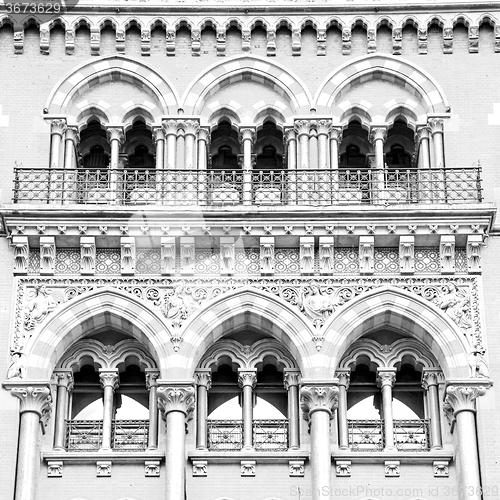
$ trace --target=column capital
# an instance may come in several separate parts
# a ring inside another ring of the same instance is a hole
[[[286,369],[285,367],[284,372],[284,386],[287,391],[291,386],[298,386],[300,381],[300,374],[299,370],[293,369]]]
[[[67,126],[67,127],[65,131],[65,139],[68,140],[72,141],[75,145],[79,144],[80,138],[78,127],[74,126]]]
[[[371,127],[370,132],[370,141],[373,143],[379,140],[386,142],[385,141],[387,137],[387,130],[388,130],[387,126],[381,125],[377,126],[375,126]]]
[[[394,384],[396,379],[396,368],[378,368],[377,371],[377,383],[378,387],[390,386],[391,388]]]
[[[330,382],[328,385],[326,383],[310,384],[302,386],[300,392],[300,400],[301,408],[304,414],[304,419],[309,420],[312,413],[316,411],[327,411],[332,419],[334,411],[338,406],[338,395],[339,391],[338,387]]]
[[[70,391],[73,389],[74,383],[73,373],[71,369],[60,369],[54,371],[53,375],[58,387],[66,387],[67,390]]]
[[[108,386],[115,390],[119,387],[119,374],[117,369],[99,369],[99,378],[103,389]]]
[[[185,135],[189,135],[196,136],[200,128],[199,122],[195,120],[185,120],[184,123],[184,129]]]
[[[198,132],[198,139],[204,141],[208,142],[210,138],[210,132],[209,127],[200,126]]]
[[[205,387],[207,391],[211,388],[211,384],[212,380],[211,373],[212,375],[211,369],[198,369],[197,371],[196,369],[194,376],[196,385]]]
[[[163,120],[162,122],[162,126],[165,132],[165,136],[172,135],[177,135],[178,121],[173,119],[169,119],[167,120]]]
[[[294,128],[295,127],[285,127],[284,134],[285,140],[287,143],[292,141],[296,141],[297,137],[296,136],[296,132]]]
[[[39,415],[41,421],[46,419],[51,410],[51,405],[52,401],[49,382],[41,381],[10,381],[2,384],[5,389],[9,390],[11,395],[17,397],[20,401],[20,406],[19,410],[20,414],[27,412],[33,412]]]
[[[299,138],[303,135],[309,136],[311,125],[311,120],[307,120],[301,119],[303,120],[296,120],[294,123],[294,129]]]
[[[51,135],[58,135],[62,136],[65,132],[67,128],[66,119],[59,118],[57,119],[53,119],[50,124],[51,128]]]
[[[156,125],[152,127],[152,135],[155,145],[158,141],[165,140],[165,132],[162,125]]]
[[[174,411],[180,412],[184,414],[188,421],[192,416],[192,414],[195,407],[195,388],[190,384],[169,384],[165,381],[160,381],[157,392],[158,400],[158,406],[162,413],[162,418],[166,419],[167,414]]]
[[[122,144],[124,140],[124,131],[122,126],[108,126],[110,127],[106,127],[107,136],[110,143],[111,142],[115,140]]]
[[[157,369],[153,368],[147,368],[145,369],[146,379],[146,385],[148,390],[149,390],[153,387],[157,387],[158,385],[157,381],[160,377],[160,373]]]
[[[422,381],[421,386],[427,391],[430,386],[438,386],[443,379],[443,375],[441,370],[436,368],[437,369],[431,368],[424,368],[422,371]]]
[[[420,141],[423,139],[429,139],[430,137],[430,127],[427,125],[421,125],[416,127],[415,139],[416,141]]]
[[[345,368],[347,369],[337,369],[335,373],[335,377],[339,379],[339,386],[343,386],[346,390],[349,388],[350,380],[351,369],[349,368]]]
[[[316,126],[317,134],[318,136],[322,135],[329,136],[330,132],[332,128],[332,120],[330,119],[319,119],[317,120],[316,121]]]
[[[238,383],[241,388],[248,386],[255,387],[257,382],[257,369],[238,369]]]
[[[239,129],[239,138],[240,142],[242,142],[246,140],[250,140],[252,143],[255,141],[256,133],[256,128],[254,127],[244,126]]]
[[[463,380],[451,381],[447,382],[446,391],[445,403],[452,408],[455,416],[462,411],[475,411],[475,400],[480,396],[484,395],[487,389],[492,386],[492,381],[488,379],[481,379],[476,381],[472,379],[465,379]]]
[[[432,118],[428,119],[428,126],[431,133],[433,135],[437,133],[443,133],[444,129],[444,122],[443,118],[441,118],[435,117],[437,118]]]
[[[342,133],[343,131],[341,126],[337,126],[333,125],[330,129],[330,139],[334,140],[338,143],[341,142],[342,138]]]

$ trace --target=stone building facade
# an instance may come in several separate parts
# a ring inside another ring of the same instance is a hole
[[[498,233],[495,217],[500,188],[498,137],[500,133],[500,8],[496,2],[301,1],[107,1],[70,4],[7,4],[0,6],[0,32],[1,268],[0,402],[2,498],[18,500],[188,500],[391,499],[398,500],[491,499],[499,497],[497,390],[499,345]]]

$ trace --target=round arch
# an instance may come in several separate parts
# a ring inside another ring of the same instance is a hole
[[[27,374],[29,379],[49,379],[59,360],[73,344],[91,332],[98,332],[108,327],[125,333],[142,343],[156,362],[162,376],[166,375],[173,357],[170,339],[169,329],[159,317],[147,307],[147,304],[124,292],[109,288],[103,288],[96,291],[88,292],[70,301],[56,314],[51,315],[44,323],[36,336],[32,337],[26,347],[27,363]]]
[[[312,340],[312,333],[311,328],[302,317],[283,300],[268,293],[248,287],[232,291],[217,297],[205,305],[205,307],[194,315],[185,326],[185,332],[182,345],[182,350],[186,360],[190,364],[186,376],[191,377],[203,356],[210,346],[227,333],[238,331],[248,327],[266,334],[283,343],[299,365],[302,374],[305,378],[314,376],[316,352]]]
[[[175,89],[163,75],[139,59],[117,55],[100,57],[78,66],[60,80],[53,89],[48,98],[45,107],[50,114],[66,116],[72,102],[77,96],[97,83],[107,81],[113,78],[122,77],[127,81],[131,82],[148,91],[160,103],[160,107],[151,108],[151,103],[146,104],[152,114],[156,117],[177,112],[179,99]]]
[[[449,107],[448,101],[442,89],[433,77],[425,71],[414,64],[399,57],[388,55],[374,54],[360,57],[352,60],[336,69],[327,77],[319,87],[313,102],[318,113],[327,113],[331,111],[339,97],[345,91],[371,79],[378,79],[385,80],[409,90],[417,97],[427,113],[445,113]]]
[[[384,286],[356,298],[337,311],[324,326],[325,338],[321,350],[330,365],[326,368],[331,372],[335,370],[350,345],[363,335],[382,328],[388,328],[399,331],[421,342],[435,355],[446,378],[468,378],[470,370],[467,360],[468,346],[466,339],[457,326],[431,303],[402,289],[389,286]]]
[[[229,81],[233,82],[246,76],[253,78],[260,83],[264,80],[276,91],[290,102],[293,108],[290,114],[310,113],[312,99],[309,91],[300,79],[283,66],[259,56],[239,55],[227,59],[223,62],[214,64],[195,77],[193,81],[186,90],[182,98],[182,107],[187,115],[196,115],[200,114],[203,106],[207,99],[223,86],[225,82]]]

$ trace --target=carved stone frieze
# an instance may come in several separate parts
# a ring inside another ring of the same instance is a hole
[[[179,344],[182,340],[182,327],[187,318],[209,301],[222,294],[246,287],[262,290],[280,298],[302,313],[316,327],[315,341],[319,350],[324,336],[322,326],[331,315],[354,298],[383,286],[393,286],[404,290],[434,304],[459,327],[469,343],[472,350],[482,349],[479,303],[479,290],[476,276],[395,277],[344,277],[336,278],[328,276],[316,277],[312,280],[306,279],[265,277],[246,278],[228,277],[206,278],[186,277],[180,278],[96,277],[90,276],[69,278],[43,277],[19,277],[16,295],[16,313],[14,317],[14,334],[11,346],[11,352],[21,352],[29,336],[33,334],[46,317],[62,305],[87,292],[106,287],[112,287],[132,295],[163,315],[171,329],[169,333],[175,349],[179,349]]]

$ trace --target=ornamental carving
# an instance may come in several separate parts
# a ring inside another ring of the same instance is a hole
[[[24,328],[28,331],[34,330],[35,326],[43,321],[49,313],[56,307],[56,303],[50,291],[46,288],[45,284],[41,283],[37,286],[35,286],[31,293],[24,312]]]
[[[485,394],[487,389],[491,386],[491,381],[487,380],[481,381],[476,381],[467,380],[463,381],[451,382],[446,388],[446,393],[445,404],[453,409],[454,415],[461,411],[475,411],[475,400],[479,397]]]
[[[342,297],[330,292],[323,292],[316,282],[310,282],[309,284],[301,287],[297,297],[297,304],[299,308],[313,323],[315,327],[319,328],[323,325],[325,321],[340,305],[344,303]]]
[[[47,415],[50,415],[52,399],[50,392],[49,384],[40,384],[32,383],[29,385],[19,385],[19,382],[3,384],[5,388],[10,390],[11,395],[17,397],[20,401],[19,413],[30,412],[38,413],[41,423]]]
[[[12,246],[14,250],[14,274],[27,274],[28,270],[29,249],[28,236],[14,236],[12,239]]]
[[[300,396],[300,401],[305,420],[309,420],[312,413],[319,410],[328,412],[330,414],[330,418],[333,418],[333,413],[338,405],[338,395],[339,391],[338,387],[325,385],[323,386],[306,386],[301,387]]]
[[[304,460],[292,460],[294,461],[289,461],[289,476],[292,477],[303,477],[305,473],[305,464]]]
[[[157,390],[158,400],[158,406],[165,420],[169,412],[176,411],[184,413],[188,421],[192,416],[195,405],[195,389],[190,386],[179,387],[165,386],[159,386]]]
[[[337,460],[335,461],[336,475],[339,477],[350,477],[351,475],[351,461],[349,460]]]
[[[208,461],[204,460],[193,460],[192,465],[192,475],[196,477],[204,477],[208,475]]]
[[[159,459],[154,461],[145,461],[145,466],[144,473],[145,477],[159,477],[160,475],[160,463]]]

